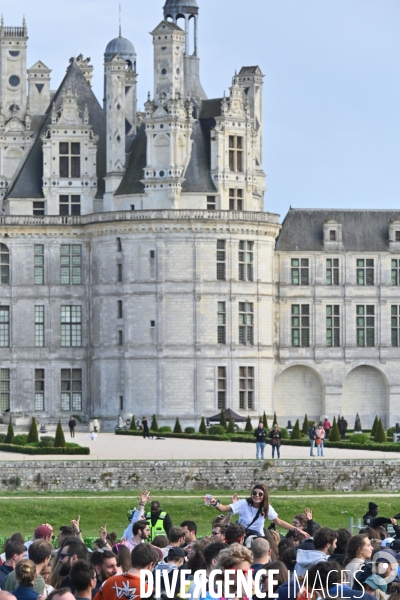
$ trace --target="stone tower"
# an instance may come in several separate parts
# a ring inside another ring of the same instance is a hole
[[[3,18],[1,18],[0,31],[0,99],[6,119],[11,117],[14,109],[19,119],[23,120],[25,116],[27,103],[26,90],[26,61],[28,33],[24,17],[22,27],[4,26]]]
[[[42,61],[38,61],[27,71],[28,75],[28,98],[30,110],[32,115],[44,115],[50,103],[50,77],[51,71]]]

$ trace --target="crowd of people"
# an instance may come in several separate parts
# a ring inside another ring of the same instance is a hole
[[[100,528],[99,536],[90,549],[84,544],[79,518],[55,531],[49,523],[39,525],[28,543],[18,531],[5,541],[0,568],[0,600],[114,600],[144,598],[189,598],[193,600],[217,598],[274,598],[283,599],[354,598],[400,600],[400,526],[397,522],[400,514],[389,517],[379,517],[379,506],[370,501],[364,520],[364,526],[356,535],[344,528],[336,530],[314,521],[312,510],[307,508],[284,521],[271,506],[268,489],[263,483],[252,485],[249,497],[240,499],[235,493],[229,503],[225,505],[208,493],[203,500],[210,511],[210,534],[199,537],[196,522],[190,518],[177,525],[173,525],[173,519],[146,490],[140,493],[138,505],[127,514],[129,523],[123,534],[108,533],[105,526]],[[245,581],[252,583],[250,593]],[[285,535],[278,532],[277,527],[285,531]]]

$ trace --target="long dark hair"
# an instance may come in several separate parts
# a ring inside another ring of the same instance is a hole
[[[269,498],[268,489],[265,484],[261,484],[258,483],[252,486],[252,494],[254,490],[259,490],[263,491],[264,497],[263,495],[263,500],[260,508],[261,510],[261,516],[266,517],[268,513],[269,507]],[[250,497],[246,499],[248,504],[252,506],[254,506],[253,496],[250,496]]]
[[[352,536],[348,542],[347,547],[344,563],[345,567],[352,559],[356,558],[358,550],[362,549],[364,542],[368,537],[366,534],[358,534],[353,536]]]

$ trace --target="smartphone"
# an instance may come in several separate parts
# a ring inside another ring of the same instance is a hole
[[[205,506],[209,506],[211,505],[212,495],[208,494],[205,497]]]

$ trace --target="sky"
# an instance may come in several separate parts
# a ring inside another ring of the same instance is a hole
[[[266,210],[284,216],[289,208],[399,208],[400,186],[400,1],[394,0],[197,0],[200,8],[199,39],[202,84],[209,98],[221,96],[224,90],[228,91],[234,72],[244,66],[259,65],[264,74],[264,167],[267,177]],[[64,76],[70,57],[80,54],[91,57],[94,68],[94,91],[101,102],[103,83],[103,53],[108,42],[118,35],[118,0],[1,0],[0,9],[7,25],[20,25],[25,14],[28,27],[28,68],[40,59],[52,70],[52,89],[56,89]],[[163,0],[122,0],[122,35],[132,41],[137,51],[138,91],[138,108],[142,108],[148,92],[153,90],[153,56],[150,32],[162,19]]]

